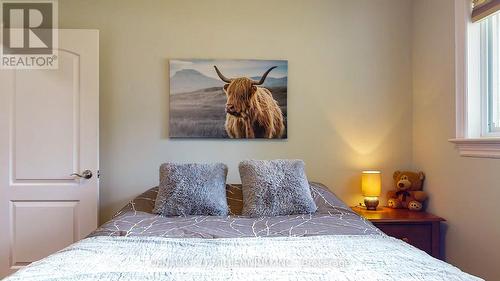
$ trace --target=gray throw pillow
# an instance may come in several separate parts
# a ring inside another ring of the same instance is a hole
[[[228,207],[226,197],[226,187],[225,183],[227,174],[227,166],[221,163],[209,164],[183,164],[165,163],[160,166],[160,183],[153,213],[165,216],[207,215],[224,216],[228,215]]]
[[[250,217],[287,215],[313,213],[318,209],[312,197],[309,184],[305,172],[303,160],[248,160],[240,163],[239,168],[242,183],[243,201],[243,209],[242,214]]]

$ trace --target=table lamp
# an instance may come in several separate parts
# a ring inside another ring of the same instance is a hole
[[[381,175],[380,171],[362,171],[362,193],[364,197],[364,202],[367,210],[375,210],[379,204],[378,198],[381,192]]]

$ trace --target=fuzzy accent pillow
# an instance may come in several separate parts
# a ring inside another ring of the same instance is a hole
[[[318,209],[312,197],[309,184],[304,169],[305,163],[301,160],[248,160],[240,163],[239,168],[242,183],[243,201],[243,207],[242,214],[248,216],[254,217],[267,216],[274,216],[313,213]]]
[[[228,207],[226,197],[226,185],[225,183],[228,169],[226,165],[221,163],[209,164],[185,164],[165,163],[160,166],[160,183],[153,213],[165,216],[209,215],[218,216],[226,216],[228,213]]]

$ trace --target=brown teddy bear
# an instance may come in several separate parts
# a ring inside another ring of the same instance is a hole
[[[421,211],[423,208],[423,202],[427,199],[427,195],[423,190],[423,183],[425,176],[423,172],[418,172],[418,173],[406,171],[396,171],[393,175],[396,190],[390,191],[387,193],[388,199],[388,204],[387,204],[389,208],[407,208],[412,211]]]

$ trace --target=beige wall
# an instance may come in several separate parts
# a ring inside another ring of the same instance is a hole
[[[229,182],[238,182],[237,164],[240,160],[250,158],[303,158],[306,162],[309,179],[326,183],[343,199],[352,204],[360,201],[359,175],[362,169],[382,169],[386,185],[390,185],[391,174],[394,170],[411,166],[412,127],[410,28],[411,2],[398,0],[330,1],[230,1],[80,1],[60,0],[59,4],[60,28],[88,28],[100,30],[101,135],[100,139],[101,187],[101,220],[107,219],[131,198],[157,183],[159,164],[166,161],[220,161],[229,164]],[[168,117],[168,58],[234,58],[289,59],[289,140],[283,141],[172,140],[167,137]]]
[[[418,0],[414,2],[413,19],[413,86],[414,96],[413,101],[414,123],[413,139],[414,147],[413,156],[415,168],[424,170],[427,175],[426,189],[431,195],[428,209],[447,219],[446,242],[446,254],[448,261],[465,270],[491,280],[500,280],[500,269],[498,265],[500,258],[500,211],[498,201],[500,197],[500,160],[469,158],[459,157],[453,145],[446,140],[455,136],[454,55],[454,0]]]

